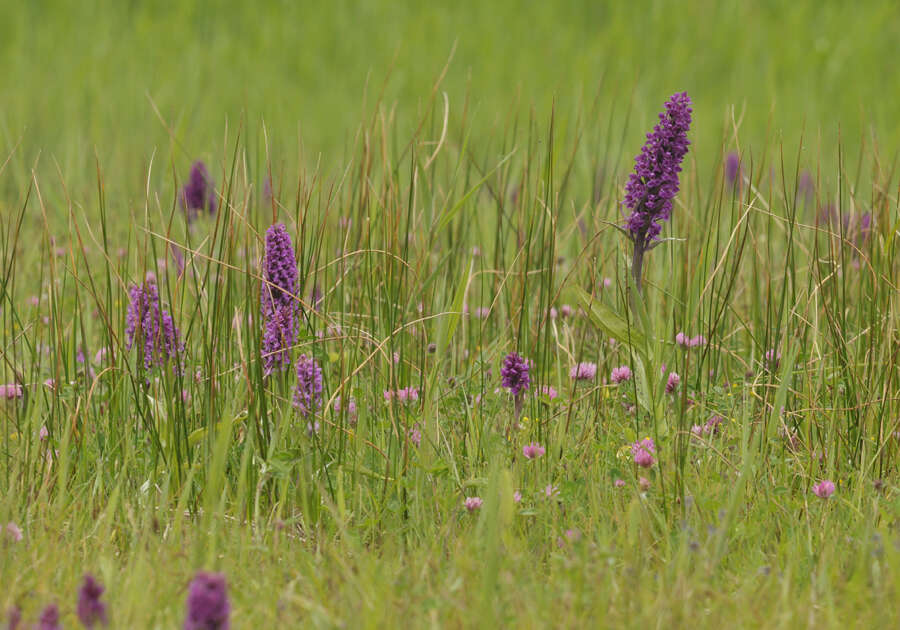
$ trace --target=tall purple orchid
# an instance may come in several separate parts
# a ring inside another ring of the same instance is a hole
[[[290,349],[294,342],[296,333],[295,320],[297,305],[296,295],[298,290],[296,257],[291,239],[283,223],[275,223],[266,230],[265,255],[263,267],[263,282],[261,290],[261,312],[264,329],[262,341],[262,351],[265,373],[269,374],[275,370],[284,370],[290,365]]]
[[[624,205],[632,211],[626,221],[626,226],[634,245],[632,272],[637,289],[641,291],[641,271],[644,255],[661,232],[661,223],[670,219],[673,200],[679,189],[679,172],[690,143],[686,137],[691,123],[691,100],[685,91],[674,95],[665,103],[665,111],[659,114],[659,122],[647,136],[647,140],[635,160],[635,169],[626,185]]]
[[[143,346],[144,366],[148,368],[161,365],[170,359],[176,358],[184,349],[179,330],[175,325],[171,314],[161,308],[157,286],[149,281],[140,286],[134,284],[129,291],[130,301],[126,317],[126,348],[131,349],[136,342]]]
[[[189,223],[193,221],[201,212],[208,211],[210,215],[215,215],[217,208],[217,202],[214,183],[204,161],[195,161],[192,166],[188,179],[181,191],[179,200]]]

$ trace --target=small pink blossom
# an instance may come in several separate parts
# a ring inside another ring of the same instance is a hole
[[[535,441],[530,444],[523,446],[523,454],[526,459],[530,460],[538,458],[545,454],[545,448]]]
[[[581,362],[571,368],[570,373],[570,378],[574,380],[592,380],[596,377],[597,367],[596,363],[588,362]]]
[[[566,318],[572,316],[573,310],[571,306],[565,304],[560,307],[559,313],[562,318]]]
[[[627,366],[620,366],[613,369],[611,373],[611,379],[613,383],[619,384],[626,381],[630,380],[632,376],[632,370]]]
[[[422,436],[418,423],[408,431],[408,436],[410,441],[414,446],[418,448],[421,443]]]
[[[618,488],[622,488],[626,485],[624,480],[620,479],[616,479],[614,482],[614,487]]]
[[[39,440],[42,441],[46,441],[49,436],[49,432],[46,426],[47,425],[42,425],[39,431]]]
[[[813,493],[820,498],[827,499],[835,492],[835,484],[829,480],[822,480],[812,488]]]
[[[665,388],[666,393],[671,394],[675,391],[680,383],[680,376],[675,372],[671,372],[668,376],[667,382]]]
[[[513,498],[515,503],[520,503],[522,500],[522,495],[520,491],[516,490],[514,493]]]
[[[17,383],[9,383],[7,384],[0,384],[0,399],[4,399],[11,400],[15,398],[21,398],[25,395],[22,386]]]
[[[23,534],[21,528],[14,522],[11,521],[6,524],[5,530],[8,537],[14,542],[20,542],[23,538]]]
[[[707,339],[702,335],[696,335],[690,339],[688,343],[689,347],[698,347],[706,345]]]
[[[551,401],[558,397],[558,393],[556,389],[551,386],[547,385],[542,385],[539,391],[535,390],[534,394],[536,397],[540,395],[546,395]]]
[[[650,489],[651,485],[650,480],[645,477],[641,476],[639,479],[639,486],[642,491],[646,491]]]
[[[644,468],[651,468],[655,462],[654,454],[656,450],[654,441],[650,437],[645,439],[632,445],[632,452],[635,464]]]
[[[545,496],[548,498],[553,498],[559,495],[558,487],[552,484],[548,484],[544,490]]]
[[[483,504],[483,500],[479,497],[467,497],[464,502],[464,506],[467,511],[471,513],[481,508]]]

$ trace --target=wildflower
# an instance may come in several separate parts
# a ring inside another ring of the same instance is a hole
[[[7,626],[8,630],[17,630],[21,621],[22,616],[21,609],[16,606],[14,606],[9,609],[7,619]]]
[[[720,427],[724,420],[722,416],[716,415],[712,415],[706,422],[704,426],[704,433],[717,435],[719,433]]]
[[[642,491],[646,491],[650,489],[651,485],[650,480],[645,477],[641,476],[639,479],[639,486]]]
[[[550,319],[552,320],[556,320],[558,316],[558,311],[555,307],[551,307],[549,313]]]
[[[347,417],[351,424],[355,424],[357,420],[358,414],[357,405],[355,400],[352,396],[348,398],[346,413],[347,413]],[[333,407],[336,414],[340,414],[342,410],[342,401],[340,396],[337,396],[333,404]]]
[[[307,436],[310,437],[319,433],[321,427],[319,421],[313,422],[307,422]]]
[[[613,486],[617,488],[621,488],[626,485],[624,480],[616,478],[614,482]]]
[[[548,484],[544,490],[545,495],[548,499],[553,498],[559,495],[558,487],[552,484]]]
[[[560,307],[559,313],[562,318],[567,318],[573,315],[573,308],[569,305],[565,304]]]
[[[502,386],[508,389],[513,396],[518,396],[521,391],[528,389],[530,382],[530,365],[528,361],[514,352],[506,356],[501,367]]]
[[[321,309],[321,305],[323,301],[324,297],[322,292],[318,285],[314,285],[311,291],[309,300],[312,307],[314,311],[319,312]]]
[[[520,503],[522,499],[522,495],[520,491],[516,490],[513,495],[514,502],[516,503]]]
[[[157,287],[152,283],[145,283],[141,286],[133,285],[129,290],[130,303],[127,310],[126,321],[126,348],[130,350],[137,340],[143,344],[144,366],[148,369],[162,364],[180,354],[184,349],[179,330],[175,325],[170,314],[161,308]]]
[[[47,425],[42,425],[38,433],[39,439],[42,442],[47,440],[49,436],[49,431],[46,426]]]
[[[734,187],[737,182],[737,180],[740,170],[740,160],[736,152],[731,152],[726,156],[725,165],[725,174],[726,180],[729,186]]]
[[[631,379],[632,373],[628,366],[620,366],[613,369],[611,373],[611,379],[613,383],[618,384],[627,381]]]
[[[822,480],[812,488],[813,493],[820,498],[827,499],[835,492],[835,484],[829,480]]]
[[[705,345],[707,341],[705,337],[698,334],[690,339],[688,343],[688,347],[699,347]]]
[[[210,215],[215,215],[217,206],[214,184],[205,164],[201,161],[196,161],[192,166],[188,180],[182,188],[180,196],[180,203],[186,214],[189,223],[193,221],[201,211],[208,211]]]
[[[597,367],[596,363],[588,362],[581,362],[570,369],[570,378],[574,380],[592,380],[596,377]]]
[[[765,361],[767,369],[774,370],[778,368],[780,363],[781,356],[780,352],[773,348],[766,351],[765,356]]]
[[[418,423],[408,431],[408,437],[411,443],[413,443],[415,447],[419,447],[421,443],[422,435]]]
[[[388,402],[395,400],[400,403],[404,404],[419,401],[419,390],[415,387],[405,387],[395,390],[385,390],[383,394],[385,401]]]
[[[297,291],[297,267],[293,244],[284,224],[277,223],[270,226],[266,232],[263,271],[263,284],[261,290],[261,313],[264,329],[262,344],[262,351],[266,375],[277,369],[285,370],[290,363],[289,351],[295,340],[295,318],[297,310],[297,302],[295,298]]]
[[[101,364],[104,360],[108,354],[108,348],[104,346],[99,349],[96,353],[94,357],[94,364]]]
[[[61,626],[59,622],[59,611],[56,604],[49,604],[43,611],[40,617],[36,630],[60,630]]]
[[[322,372],[316,360],[303,354],[298,358],[296,371],[297,375],[297,384],[295,389],[293,403],[303,416],[307,416],[319,409],[321,405],[322,385]]]
[[[15,522],[9,521],[5,528],[8,538],[15,542],[20,542],[23,538],[23,534],[21,529]]]
[[[10,400],[23,397],[24,393],[22,386],[17,383],[9,383],[7,384],[0,384],[0,399],[5,399]]]
[[[477,307],[474,312],[475,317],[481,319],[487,319],[490,314],[490,307]]]
[[[670,372],[668,376],[667,382],[665,388],[666,393],[671,394],[675,391],[680,383],[680,376],[675,372]]]
[[[196,573],[190,584],[187,600],[187,614],[184,625],[184,630],[230,630],[230,605],[227,593],[227,586],[224,574],[201,572]]]
[[[654,456],[656,449],[653,439],[648,437],[641,441],[635,442],[632,446],[632,452],[635,464],[644,468],[652,467],[655,462]]]
[[[672,201],[679,188],[678,174],[681,170],[681,163],[688,151],[689,142],[686,136],[691,122],[691,101],[686,92],[673,95],[665,105],[666,111],[659,115],[659,122],[649,134],[640,154],[635,159],[635,171],[631,175],[627,184],[624,205],[632,211],[625,223],[636,245],[644,249],[661,231],[660,223],[669,219],[672,207]]]
[[[704,427],[700,425],[692,425],[691,430],[692,435],[698,438],[702,437],[704,434]]]
[[[100,598],[104,591],[104,587],[90,574],[86,574],[82,585],[79,591],[77,610],[78,617],[82,624],[87,628],[92,628],[99,623],[104,626],[108,623],[106,605]]]
[[[535,441],[530,444],[523,446],[523,454],[525,458],[529,460],[539,458],[545,454],[545,448]]]
[[[466,497],[464,504],[465,509],[470,513],[471,513],[481,508],[483,504],[483,500],[479,497]]]

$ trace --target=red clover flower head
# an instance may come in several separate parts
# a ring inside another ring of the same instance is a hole
[[[187,614],[184,624],[184,630],[230,630],[230,604],[227,592],[227,584],[224,575],[217,573],[201,572],[196,573],[190,584],[187,600]]]
[[[538,458],[544,455],[547,450],[537,442],[533,442],[524,446],[523,447],[523,455],[526,459],[530,460]]]
[[[835,492],[835,484],[829,480],[822,480],[812,488],[813,493],[818,497],[823,499],[827,499]]]
[[[87,574],[79,591],[77,607],[77,615],[82,624],[87,628],[94,628],[97,624],[106,625],[108,621],[106,606],[100,599],[104,591],[104,587],[91,575]]]
[[[670,394],[674,392],[677,388],[680,382],[680,376],[675,372],[671,372],[668,376],[667,382],[665,388],[666,393]]]
[[[682,162],[688,151],[689,142],[687,136],[691,121],[691,101],[686,92],[673,95],[665,104],[665,111],[659,114],[659,122],[649,134],[640,154],[635,159],[635,169],[626,185],[624,205],[632,211],[626,222],[626,226],[636,244],[642,247],[657,237],[661,229],[661,222],[670,219],[673,199],[679,190],[679,174]]]
[[[505,357],[501,368],[502,386],[510,391],[513,396],[517,396],[522,391],[528,389],[530,382],[530,363],[525,359],[513,351]]]
[[[620,366],[612,369],[611,375],[611,379],[613,383],[618,384],[627,381],[631,379],[632,373],[628,366]]]
[[[644,468],[651,468],[655,462],[655,456],[656,449],[655,444],[652,438],[645,438],[643,441],[635,442],[632,446],[632,452],[635,464]]]
[[[570,378],[574,380],[592,380],[596,377],[597,367],[596,363],[588,362],[581,362],[570,369]]]
[[[466,497],[464,504],[465,509],[470,513],[471,513],[481,508],[483,504],[483,500],[479,497]]]

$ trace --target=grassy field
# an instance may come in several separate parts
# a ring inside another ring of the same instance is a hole
[[[900,448],[897,149],[900,100],[890,80],[900,18],[892,4],[749,3],[517,3],[500,0],[443,8],[417,3],[350,2],[229,6],[195,3],[8,3],[0,28],[0,574],[0,614],[19,609],[27,625],[57,604],[63,627],[78,627],[83,575],[97,577],[112,628],[183,628],[197,570],[220,572],[227,581],[231,627],[831,627],[896,626],[900,551]],[[668,97],[686,90],[694,101],[689,145],[671,218],[645,259],[638,291],[622,202],[634,159]],[[217,212],[185,210],[182,191],[195,160],[206,162]],[[178,336],[158,313],[134,326],[136,293],[155,291]],[[296,260],[271,273],[273,225],[281,223]],[[290,311],[293,324],[284,354],[270,353],[269,325]],[[513,351],[527,359],[528,389],[510,392],[507,358]],[[298,274],[292,291],[270,293],[287,268]],[[636,444],[654,442],[651,458]]]

